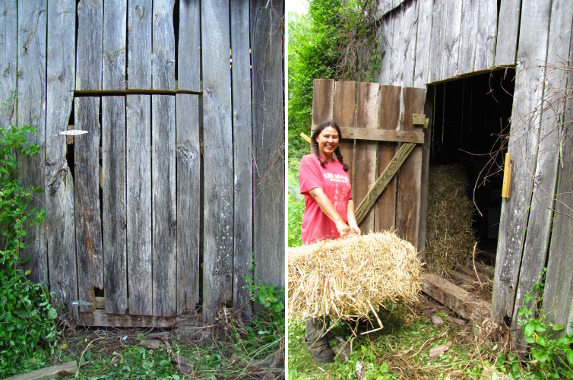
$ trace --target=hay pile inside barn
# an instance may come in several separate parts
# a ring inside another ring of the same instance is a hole
[[[449,271],[460,265],[466,265],[472,260],[473,250],[476,241],[472,225],[472,216],[474,209],[473,201],[468,198],[468,182],[463,167],[456,165],[444,165],[430,168],[428,191],[428,197],[425,259],[427,268],[440,275],[447,276]]]
[[[421,265],[415,248],[410,243],[399,238],[394,233],[384,232],[360,236],[352,236],[289,249],[288,254],[288,282],[289,316],[305,318],[330,316],[334,319],[353,320],[362,318],[371,319],[371,310],[375,312],[387,302],[397,302],[412,303],[416,301],[422,284]]]

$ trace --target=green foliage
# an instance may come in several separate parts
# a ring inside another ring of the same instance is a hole
[[[301,231],[302,216],[305,208],[303,197],[298,192],[298,167],[298,160],[289,160],[288,179],[288,246],[291,247],[302,246]],[[292,169],[292,167],[296,167],[296,169]]]
[[[320,78],[329,78],[339,80],[371,81],[380,66],[382,54],[378,49],[377,27],[374,16],[377,2],[373,0],[362,1],[352,0],[348,1],[338,0],[310,0],[308,14],[304,15],[289,14],[288,66],[288,93],[289,157],[300,157],[301,152],[308,151],[308,144],[299,137],[301,131],[309,134],[311,122],[313,79]]]
[[[565,325],[558,325],[548,321],[546,317],[540,314],[538,309],[531,310],[529,305],[538,305],[543,296],[544,284],[542,279],[524,296],[524,302],[518,314],[518,323],[522,326],[525,342],[530,345],[528,357],[520,361],[516,354],[502,355],[497,363],[503,368],[509,371],[511,378],[544,379],[556,379],[573,378],[573,333],[564,333]],[[541,278],[544,279],[545,269]]]

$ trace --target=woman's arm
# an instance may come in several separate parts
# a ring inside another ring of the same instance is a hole
[[[345,235],[351,231],[350,227],[346,224],[342,218],[336,210],[334,206],[328,197],[327,197],[322,188],[317,187],[308,191],[311,196],[317,203],[324,214],[335,223],[337,229],[341,236]]]
[[[351,231],[352,232],[357,234],[360,235],[361,233],[360,229],[357,224],[355,215],[354,204],[352,199],[349,199],[347,203],[347,212],[348,224]]]

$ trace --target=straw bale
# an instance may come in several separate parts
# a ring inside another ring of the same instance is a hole
[[[288,281],[289,315],[304,318],[315,318],[328,316],[336,319],[353,320],[363,318],[369,319],[369,312],[375,312],[387,302],[400,302],[411,303],[415,302],[422,285],[422,267],[415,248],[408,242],[401,239],[389,231],[360,236],[355,235],[335,240],[330,240],[288,249]]]
[[[447,276],[448,272],[458,266],[467,264],[471,261],[474,247],[476,241],[474,232],[472,228],[472,217],[474,209],[473,203],[468,196],[468,182],[463,168],[458,165],[445,165],[430,168],[426,232],[426,242],[425,257],[427,268],[443,276]]]

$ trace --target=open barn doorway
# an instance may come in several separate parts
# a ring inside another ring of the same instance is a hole
[[[501,193],[503,178],[503,163],[504,155],[507,150],[507,141],[512,110],[515,71],[512,67],[429,86],[434,96],[432,135],[430,151],[430,168],[448,165],[460,166],[468,181],[467,197],[473,202],[472,227],[477,243],[476,255],[484,262],[493,266],[495,262],[495,255],[497,244],[501,206]]]

